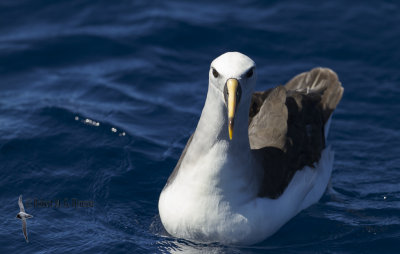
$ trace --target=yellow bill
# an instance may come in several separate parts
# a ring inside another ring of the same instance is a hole
[[[231,141],[233,136],[234,120],[236,107],[237,101],[237,97],[238,81],[235,79],[229,79],[226,84],[228,92],[228,113],[229,127],[228,125],[229,133],[229,137]]]

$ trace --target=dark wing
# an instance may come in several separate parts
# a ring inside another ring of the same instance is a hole
[[[20,195],[19,198],[18,203],[20,210],[20,212],[25,212],[24,206],[22,200],[22,195]]]
[[[325,146],[325,140],[324,127],[330,116],[342,97],[343,89],[336,74],[332,70],[325,68],[315,68],[308,72],[300,74],[295,77],[284,86],[280,86],[266,91],[254,93],[250,109],[249,132],[250,144],[253,152],[264,168],[264,174],[263,183],[258,195],[262,197],[277,198],[282,194],[297,170],[301,170],[305,166],[312,166],[320,160],[321,153]]]
[[[186,154],[187,150],[190,145],[194,135],[194,132],[190,137],[182,153],[178,162],[173,171],[169,177],[166,184],[164,188],[165,188],[173,182],[180,168],[181,163]]]
[[[310,71],[302,73],[298,75],[288,82],[285,86],[289,91],[296,91],[304,93],[313,93],[317,94],[321,96],[320,100],[320,104],[322,108],[323,112],[323,118],[325,123],[329,118],[340,101],[342,97],[344,89],[339,81],[336,73],[330,69],[326,68],[315,68]]]
[[[27,227],[26,220],[24,217],[22,220],[22,228],[24,236],[26,240],[26,242],[30,242],[28,240]]]

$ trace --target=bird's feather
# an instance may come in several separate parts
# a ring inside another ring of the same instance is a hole
[[[29,242],[28,238],[27,229],[26,219],[24,217],[22,220],[22,228],[24,236],[26,240],[26,242]]]
[[[278,198],[289,184],[295,172],[307,166],[312,167],[320,159],[322,151],[325,147],[324,127],[343,95],[343,89],[336,74],[332,70],[325,68],[315,68],[310,71],[297,75],[284,86],[280,86],[263,92],[257,92],[253,94],[249,115],[249,140],[253,152],[264,168],[264,176],[259,193],[260,197]]]
[[[167,181],[167,183],[164,188],[165,188],[173,182],[180,168],[181,163],[186,154],[187,150],[190,145],[193,138],[194,132],[190,137],[182,153],[178,162],[173,171],[169,177]]]
[[[252,151],[264,168],[264,176],[259,193],[260,197],[278,198],[289,184],[295,172],[307,166],[313,167],[314,163],[318,162],[325,145],[324,127],[333,111],[342,97],[343,89],[335,72],[327,68],[315,68],[310,71],[302,73],[296,76],[285,85],[264,91],[253,93],[249,114],[249,140]],[[189,139],[183,151],[177,164],[169,178],[165,187],[172,184],[180,168],[181,163],[192,140],[194,132]]]
[[[20,212],[25,212],[24,206],[22,200],[22,195],[20,195],[19,198],[18,203],[20,210]]]

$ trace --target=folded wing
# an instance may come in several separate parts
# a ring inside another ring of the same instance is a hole
[[[263,92],[257,92],[253,94],[249,115],[249,140],[253,152],[264,168],[264,178],[259,193],[260,197],[278,198],[288,185],[296,171],[308,166],[312,167],[320,159],[322,151],[325,147],[325,125],[342,97],[343,89],[336,74],[328,68],[315,68],[310,71],[297,75],[284,86],[280,86]]]

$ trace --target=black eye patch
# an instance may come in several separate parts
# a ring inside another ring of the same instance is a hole
[[[216,78],[220,75],[219,74],[213,67],[212,69],[212,73],[215,78]]]
[[[246,73],[246,77],[248,78],[252,77],[254,72],[254,68],[252,68]]]

